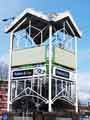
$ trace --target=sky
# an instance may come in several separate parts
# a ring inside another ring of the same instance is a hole
[[[69,10],[71,13],[80,30],[82,33],[82,38],[78,40],[78,81],[79,79],[78,85],[80,98],[84,100],[84,99],[86,100],[90,99],[90,46],[89,48],[90,44],[90,0],[0,0],[0,61],[4,60],[6,63],[8,60],[9,42],[9,34],[7,34],[4,32],[5,26],[11,21],[5,22],[3,22],[2,19],[7,18],[13,17],[14,16],[18,16],[24,9],[29,8],[34,8],[35,10],[39,10],[46,13],[51,12],[63,12],[67,10]]]

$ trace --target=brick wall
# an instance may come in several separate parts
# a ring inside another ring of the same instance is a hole
[[[7,102],[8,88],[8,81],[0,81],[0,117],[2,114],[3,113],[7,111]]]

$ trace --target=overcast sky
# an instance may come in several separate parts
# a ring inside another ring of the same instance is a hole
[[[84,99],[88,98],[89,100],[90,90],[90,0],[0,0],[0,60],[8,61],[7,58],[8,58],[9,42],[9,34],[5,34],[4,31],[4,29],[6,25],[8,22],[2,22],[2,19],[11,17],[19,15],[24,9],[29,8],[33,8],[37,10],[41,10],[43,12],[47,12],[45,13],[52,12],[63,12],[67,10],[69,10],[71,13],[74,19],[82,33],[83,33],[82,36],[81,40],[78,40],[78,65],[79,83],[80,93],[80,97]]]

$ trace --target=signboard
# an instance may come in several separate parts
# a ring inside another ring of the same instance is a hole
[[[69,72],[59,69],[56,69],[55,71],[55,75],[58,76],[64,77],[69,79],[70,75]]]
[[[26,70],[22,70],[14,71],[13,73],[13,77],[19,77],[28,76],[32,76],[33,74],[33,69],[30,69]]]
[[[26,69],[28,68],[23,69],[19,68],[15,68],[12,70],[11,77],[12,79],[21,78],[33,76],[36,76],[34,77],[44,75],[46,74],[46,69],[45,68],[47,67],[42,66],[44,67],[38,67],[30,68]]]
[[[66,69],[55,67],[53,69],[53,74],[56,78],[57,77],[68,80],[74,80],[74,75],[73,71],[70,71]]]

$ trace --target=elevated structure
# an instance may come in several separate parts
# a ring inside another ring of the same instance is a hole
[[[77,103],[77,95],[75,91],[77,91],[77,86],[76,88],[77,80],[77,38],[81,38],[81,34],[70,13],[68,12],[61,13],[51,14],[46,15],[40,12],[38,12],[32,9],[27,9],[17,17],[5,30],[7,33],[10,32],[10,58],[9,71],[8,102],[8,110],[20,112],[29,111],[41,111],[39,110],[46,111],[57,111],[61,110],[61,109],[64,104],[64,108],[68,104],[76,105],[76,111],[78,110]]]

